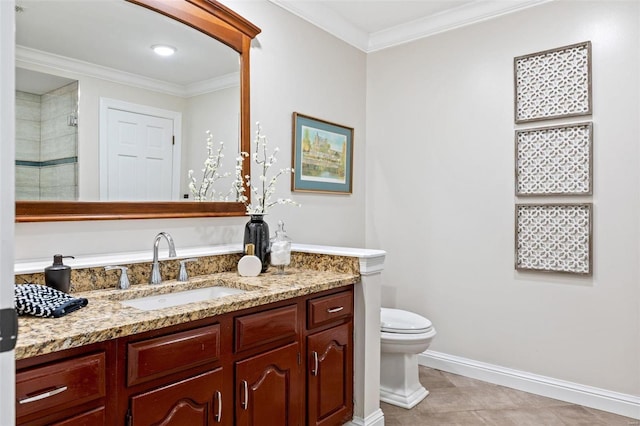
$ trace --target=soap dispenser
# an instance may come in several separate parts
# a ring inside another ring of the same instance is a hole
[[[255,244],[248,243],[245,247],[245,254],[238,263],[238,272],[240,276],[249,277],[253,277],[257,276],[261,273],[262,269],[262,263],[258,257],[254,255],[255,251]]]
[[[284,229],[284,223],[281,219],[278,223],[278,229],[275,236],[271,240],[271,260],[270,258],[271,265],[276,267],[276,274],[284,274],[284,268],[290,264],[291,260],[291,240],[287,235]]]
[[[44,269],[45,284],[49,287],[56,289],[63,292],[68,293],[70,289],[71,281],[71,267],[63,264],[62,258],[74,258],[74,256],[64,256],[60,254],[53,255],[53,264]]]

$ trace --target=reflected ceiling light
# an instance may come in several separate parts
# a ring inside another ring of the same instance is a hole
[[[153,45],[151,47],[155,53],[161,56],[169,56],[173,55],[176,51],[176,48],[166,45]]]

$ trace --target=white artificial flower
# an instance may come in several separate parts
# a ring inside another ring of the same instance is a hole
[[[257,181],[257,185],[251,180],[251,176],[245,174],[244,179],[243,186],[250,190],[253,196],[253,203],[248,203],[247,197],[239,191],[238,199],[244,201],[247,213],[251,214],[266,213],[271,206],[278,204],[287,204],[300,205],[290,199],[279,198],[275,201],[271,200],[276,191],[276,184],[279,177],[284,174],[293,172],[293,169],[289,168],[281,169],[268,177],[270,170],[274,170],[272,166],[277,162],[277,154],[280,150],[276,146],[270,156],[267,152],[268,138],[262,134],[262,129],[260,123],[256,123],[257,128],[254,141],[255,149],[251,156],[252,161],[261,169],[256,171],[258,176]],[[249,157],[249,154],[244,152],[240,154],[244,157]],[[238,175],[241,180],[242,176]]]
[[[231,176],[228,172],[221,174],[218,171],[221,165],[221,162],[224,157],[223,151],[224,147],[224,142],[219,142],[217,150],[214,146],[213,135],[210,130],[206,130],[206,142],[207,156],[204,161],[204,167],[201,171],[203,175],[199,187],[197,185],[197,180],[194,176],[194,170],[188,170],[188,176],[190,180],[189,189],[193,196],[195,201],[216,201],[217,194],[220,194],[218,199],[222,200],[229,197],[215,190],[214,186],[217,180]]]

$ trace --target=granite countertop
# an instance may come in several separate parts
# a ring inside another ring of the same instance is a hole
[[[187,282],[167,281],[157,285],[137,284],[126,290],[113,289],[97,290],[73,293],[77,297],[85,297],[90,301],[86,307],[60,318],[42,318],[23,316],[19,318],[19,331],[15,354],[16,360],[40,355],[188,322],[243,309],[354,284],[360,281],[359,274],[298,268],[288,268],[286,275],[277,275],[272,272],[264,273],[257,277],[239,277],[236,272],[222,272],[192,278]],[[146,311],[123,305],[119,301],[139,297],[176,291],[206,287],[218,285],[248,290],[246,293],[156,310]]]

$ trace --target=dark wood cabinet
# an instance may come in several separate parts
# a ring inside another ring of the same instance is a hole
[[[119,358],[122,362],[118,374],[126,379],[119,387],[120,394],[118,404],[119,418],[125,418],[125,426],[147,426],[151,425],[182,426],[232,425],[233,401],[230,387],[225,388],[225,382],[231,379],[226,377],[222,359],[225,355],[225,346],[230,346],[230,342],[223,343],[224,334],[230,336],[230,332],[223,333],[221,322],[228,323],[226,316],[220,316],[213,324],[201,321],[176,327],[120,338],[118,345]],[[226,348],[226,354],[230,354],[230,348]]]
[[[146,392],[132,397],[131,399],[128,425],[135,426],[157,425],[176,426],[203,426],[214,425],[222,422],[223,404],[228,401],[223,400],[222,392],[223,388],[223,379],[222,370],[218,369]]]
[[[92,426],[107,425],[144,426],[148,425],[283,426],[321,425],[338,426],[351,419],[353,411],[353,286],[273,303],[166,328],[17,361],[16,408],[18,425]]]
[[[353,390],[353,362],[352,323],[347,323],[307,336],[307,399],[308,425],[339,425],[352,418],[353,412],[352,406]]]
[[[273,425],[286,426],[296,426],[301,424],[301,417],[303,413],[300,406],[300,397],[303,390],[299,370],[300,345],[296,342],[251,357],[236,363],[236,425],[241,426],[269,426]]]
[[[353,312],[354,306],[353,291],[344,291],[323,296],[311,298],[307,301],[306,355],[307,367],[306,381],[307,411],[307,426],[326,426],[341,425],[352,418],[353,414]]]

